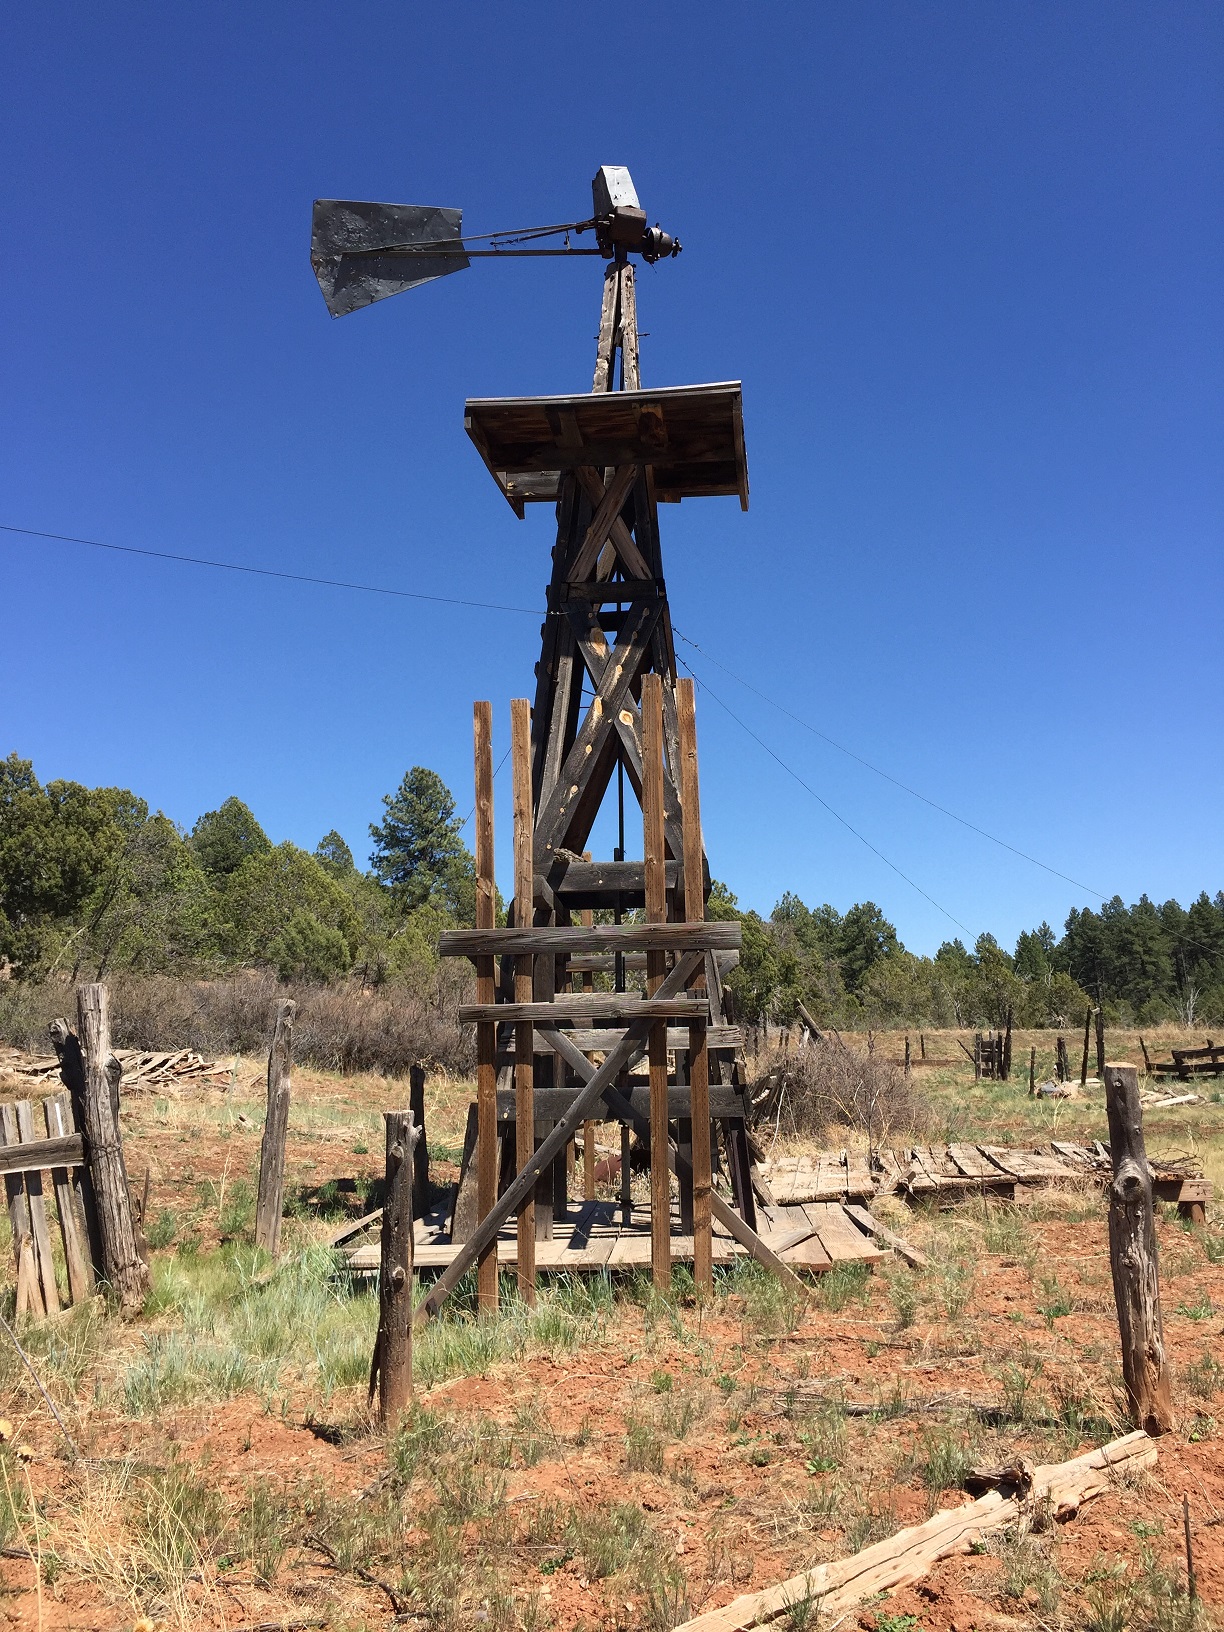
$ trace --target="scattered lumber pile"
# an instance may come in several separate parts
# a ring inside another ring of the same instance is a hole
[[[1090,1147],[1067,1141],[1054,1141],[1027,1151],[983,1144],[953,1143],[936,1147],[907,1147],[869,1152],[831,1151],[764,1162],[753,1172],[777,1203],[866,1202],[879,1195],[898,1194],[908,1199],[950,1196],[978,1190],[1007,1199],[1022,1199],[1031,1189],[1080,1183],[1086,1179],[1106,1187],[1113,1173],[1108,1148],[1097,1141]],[[1183,1205],[1202,1205],[1212,1199],[1212,1188],[1197,1160],[1187,1158],[1161,1159],[1153,1164],[1155,1197]]]
[[[122,1066],[122,1086],[124,1090],[173,1087],[186,1082],[204,1082],[227,1083],[233,1078],[230,1066],[207,1060],[202,1055],[188,1049],[165,1052],[120,1049],[113,1052]],[[31,1085],[58,1083],[60,1079],[60,1062],[56,1056],[31,1056],[15,1049],[0,1050],[0,1071],[25,1078]]]
[[[748,1632],[754,1628],[799,1625],[797,1610],[808,1611],[805,1621],[826,1625],[873,1597],[920,1580],[942,1559],[967,1552],[985,1535],[1013,1526],[1040,1528],[1072,1518],[1082,1504],[1110,1489],[1110,1474],[1121,1469],[1129,1473],[1153,1466],[1158,1458],[1154,1440],[1142,1429],[1068,1462],[1034,1468],[1020,1461],[1014,1467],[983,1472],[965,1483],[990,1486],[978,1499],[954,1509],[940,1511],[923,1524],[906,1529],[847,1558],[822,1565],[763,1592],[746,1595],[683,1624],[676,1632]]]

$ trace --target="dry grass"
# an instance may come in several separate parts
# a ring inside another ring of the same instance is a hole
[[[880,1052],[856,1048],[836,1038],[787,1054],[758,1077],[752,1092],[760,1117],[773,1123],[781,1137],[822,1137],[832,1128],[848,1128],[877,1142],[926,1131],[934,1121],[932,1110],[920,1086]]]
[[[294,1051],[298,1061],[341,1073],[374,1072],[400,1077],[416,1062],[461,1073],[472,1068],[471,1038],[458,1025],[458,1006],[466,997],[470,978],[465,964],[446,963],[426,989],[394,985],[364,991],[355,985],[299,986],[281,983],[268,973],[248,973],[221,980],[183,980],[168,976],[125,976],[111,982],[113,1038],[115,1046],[148,1049],[191,1047],[206,1055],[258,1054],[267,1049],[275,1001],[290,997],[298,1002]],[[55,1016],[75,1013],[72,985],[54,980],[39,986],[7,981],[0,986],[0,1038],[39,1053],[47,1052],[47,1026]]]

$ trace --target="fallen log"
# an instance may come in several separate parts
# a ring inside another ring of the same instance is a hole
[[[923,1524],[906,1529],[847,1558],[821,1565],[763,1592],[742,1596],[723,1608],[703,1614],[677,1628],[677,1632],[749,1632],[753,1628],[792,1624],[796,1606],[819,1606],[820,1618],[842,1614],[868,1599],[923,1578],[940,1559],[969,1551],[984,1535],[1018,1523],[1061,1521],[1071,1518],[1085,1502],[1109,1489],[1111,1472],[1121,1469],[1131,1472],[1154,1465],[1157,1455],[1155,1443],[1142,1429],[1066,1463],[1029,1469],[1021,1463],[1015,1470],[1015,1481],[960,1507],[939,1512]]]

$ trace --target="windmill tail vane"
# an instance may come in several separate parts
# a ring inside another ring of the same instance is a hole
[[[330,313],[338,318],[379,300],[468,267],[472,259],[517,256],[599,256],[612,260],[639,253],[648,264],[680,254],[681,243],[657,224],[650,228],[626,167],[602,166],[593,181],[593,214],[587,219],[464,237],[461,209],[345,200],[316,200],[313,208],[311,262]],[[595,234],[595,247],[571,245],[570,235]],[[543,240],[561,236],[561,245],[544,245]]]

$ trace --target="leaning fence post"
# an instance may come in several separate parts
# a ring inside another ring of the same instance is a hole
[[[283,1205],[285,1150],[291,1094],[292,1042],[296,1004],[291,1000],[280,1000],[277,1005],[273,1038],[268,1059],[266,1117],[261,1146],[255,1236],[256,1246],[273,1256],[277,1256]]]
[[[1110,1260],[1120,1332],[1123,1373],[1134,1426],[1156,1436],[1172,1428],[1171,1382],[1163,1341],[1151,1170],[1146,1159],[1137,1068],[1128,1064],[1107,1064],[1104,1075],[1113,1175],[1109,1196],[1109,1234]]]
[[[391,1427],[412,1399],[413,1262],[412,1153],[420,1132],[414,1127],[410,1110],[383,1113],[386,1126],[385,1192],[381,1236],[379,1327],[371,1374],[371,1396],[376,1374],[378,1380],[380,1421]]]
[[[1106,1061],[1105,1038],[1105,1026],[1103,1010],[1099,1005],[1095,1012],[1095,1028],[1096,1060],[1097,1076],[1103,1080]]]
[[[125,1309],[139,1308],[148,1292],[151,1279],[134,1223],[116,1107],[121,1069],[111,1051],[107,987],[101,984],[86,984],[77,989],[78,1029],[83,1072],[83,1117],[87,1159],[95,1193],[103,1272]]]

